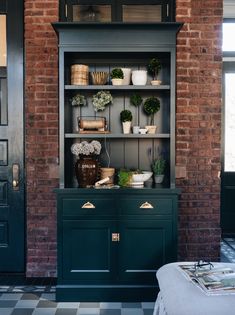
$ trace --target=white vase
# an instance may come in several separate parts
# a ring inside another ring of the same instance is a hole
[[[124,76],[123,80],[122,85],[128,85],[130,84],[131,74],[131,69],[129,68],[121,68],[123,72]]]
[[[123,81],[123,79],[115,78],[110,81],[112,81],[112,85],[118,86],[116,85],[122,85]]]
[[[145,70],[136,70],[132,71],[132,81],[133,85],[146,85],[147,81],[147,71]]]
[[[129,134],[131,129],[131,121],[127,121],[122,123],[123,129],[123,134]]]

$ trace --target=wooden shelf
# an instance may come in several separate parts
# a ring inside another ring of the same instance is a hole
[[[79,85],[65,85],[65,90],[156,90],[170,90],[170,85],[161,85],[157,86],[147,85],[144,86],[140,85],[141,86],[133,85],[123,85],[119,86],[107,85],[83,85],[85,86]]]
[[[121,138],[122,139],[151,139],[166,138],[166,139],[170,138],[170,134],[166,133],[162,134],[163,133],[153,134],[148,134],[144,135],[138,134],[111,134],[113,133],[107,134],[89,134],[71,133],[66,133],[65,136],[65,138],[87,138],[91,139],[92,138],[96,138],[117,139]]]

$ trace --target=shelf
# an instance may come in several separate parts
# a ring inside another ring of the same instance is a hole
[[[140,86],[134,85],[123,85],[119,86],[107,85],[83,85],[85,86],[79,85],[65,85],[65,90],[170,90],[170,85],[161,85],[157,86],[147,85],[143,86],[139,85]]]
[[[97,138],[116,139],[120,139],[118,138],[125,139],[147,139],[170,138],[170,134],[166,133],[162,134],[148,134],[144,135],[138,134],[99,134],[88,134],[70,133],[66,133],[65,136],[65,138],[87,138],[91,139],[92,138]]]

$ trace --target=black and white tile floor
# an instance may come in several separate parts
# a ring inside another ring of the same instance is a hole
[[[46,283],[43,285],[37,285],[33,283],[20,283],[20,278],[12,285],[11,280],[4,279],[0,277],[0,315],[153,315],[154,302],[126,303],[119,302],[113,303],[106,302],[98,303],[87,303],[79,302],[69,303],[61,302],[59,303],[55,302],[55,285]],[[235,238],[225,238],[221,243],[221,261],[235,263]]]

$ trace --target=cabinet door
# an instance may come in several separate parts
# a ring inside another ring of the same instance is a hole
[[[119,278],[122,283],[138,283],[149,284],[156,283],[156,272],[159,267],[168,262],[172,261],[172,257],[171,250],[175,244],[173,244],[172,220],[168,219],[160,220],[131,220],[121,221],[119,231],[120,229],[119,255],[120,258],[119,263]]]
[[[62,252],[58,255],[61,255],[62,269],[62,279],[70,283],[79,283],[89,284],[108,283],[112,280],[114,275],[116,272],[116,266],[115,251],[116,253],[115,243],[112,244],[112,233],[116,232],[115,228],[117,222],[109,220],[77,220],[73,221],[67,220],[63,220],[63,239]]]

